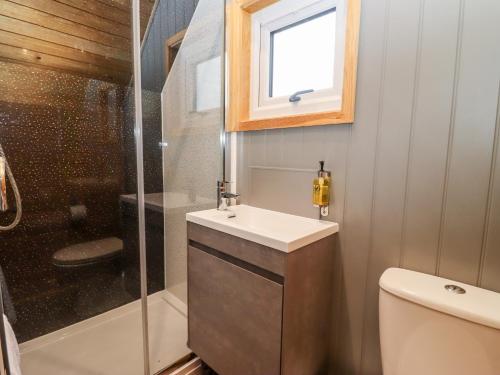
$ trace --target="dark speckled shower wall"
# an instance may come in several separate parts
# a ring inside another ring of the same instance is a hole
[[[65,73],[0,61],[0,139],[22,194],[24,215],[19,227],[8,233],[0,233],[0,264],[4,270],[17,313],[14,329],[19,341],[25,341],[96,315],[138,298],[138,255],[136,245],[136,207],[120,206],[119,194],[135,193],[136,181],[132,97],[127,97],[127,87]],[[199,0],[159,0],[142,51],[144,152],[145,192],[150,193],[163,191],[161,151],[158,146],[161,136],[160,94],[165,78],[163,52],[165,40],[188,26]],[[53,265],[51,259],[54,252],[68,245],[110,236],[117,236],[125,240],[123,263],[116,269],[92,268],[86,273],[68,271],[63,274]],[[147,212],[146,234],[148,259],[161,264],[153,254],[163,254],[163,222],[156,220]],[[163,270],[148,264],[149,293],[158,290],[163,279]],[[70,219],[70,206],[86,205],[88,218],[81,223]],[[0,215],[0,226],[13,217],[13,212]],[[11,206],[13,194],[9,191]]]
[[[89,277],[94,280],[62,278],[50,259],[57,249],[76,243],[111,236],[121,237],[119,194],[134,192],[125,190],[124,182],[135,170],[126,167],[124,142],[130,145],[131,129],[127,130],[124,109],[125,87],[111,83],[12,63],[0,62],[0,140],[18,184],[23,200],[23,216],[21,224],[13,231],[0,234],[0,263],[4,270],[17,313],[18,319],[14,326],[16,333],[21,341],[44,334],[130,301],[134,298],[119,286],[119,274],[97,271]],[[87,218],[79,222],[71,219],[70,206],[83,205],[87,208]],[[5,224],[12,216],[0,215],[0,224]],[[104,283],[101,291],[92,290],[100,281]],[[11,206],[13,194],[9,191]]]

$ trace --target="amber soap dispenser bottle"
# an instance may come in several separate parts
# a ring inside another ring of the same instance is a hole
[[[314,179],[313,184],[313,205],[320,208],[320,217],[328,216],[328,209],[330,198],[331,172],[324,170],[324,161],[320,161],[320,169],[318,172],[318,176]]]

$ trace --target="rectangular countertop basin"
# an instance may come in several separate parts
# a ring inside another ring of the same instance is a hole
[[[215,209],[187,213],[186,218],[188,222],[194,223],[279,250],[286,252],[291,252],[323,238],[338,232],[339,227],[337,223],[302,217],[245,205],[237,205],[229,208],[236,216],[228,217],[228,211],[219,211]]]

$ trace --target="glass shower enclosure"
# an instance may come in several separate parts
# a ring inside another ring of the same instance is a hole
[[[186,212],[216,207],[215,189],[217,180],[223,178],[224,142],[224,0],[85,0],[37,1],[5,0],[0,8],[0,163],[1,200],[0,228],[8,226],[22,210],[21,222],[13,229],[0,232],[0,282],[5,316],[1,343],[4,362],[0,372],[14,374],[16,362],[8,352],[14,348],[13,336],[20,344],[20,369],[23,375],[160,374],[163,370],[192,356],[187,344]],[[17,184],[20,201],[13,187],[13,176]]]

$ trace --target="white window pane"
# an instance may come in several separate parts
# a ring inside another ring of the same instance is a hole
[[[270,97],[289,96],[298,91],[311,89],[318,90],[333,87],[336,13],[333,10],[308,20],[271,33],[271,40],[273,53],[271,57],[272,79],[270,83]]]
[[[220,99],[221,89],[220,84],[221,60],[220,56],[204,61],[196,65],[196,92],[195,109],[197,112],[201,112],[220,107]]]

